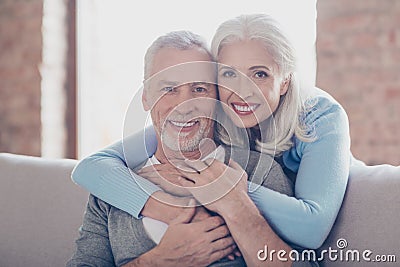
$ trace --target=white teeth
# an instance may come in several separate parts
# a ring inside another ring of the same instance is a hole
[[[254,111],[256,109],[257,105],[253,105],[247,106],[237,105],[233,104],[234,108],[239,111],[243,112],[247,112]]]
[[[173,121],[169,121],[175,126],[184,128],[182,127],[189,127],[193,126],[196,122],[197,121],[185,122],[181,122]]]

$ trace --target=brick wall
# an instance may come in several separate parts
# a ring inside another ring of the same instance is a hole
[[[351,132],[353,154],[359,158],[370,164],[383,163],[400,164],[400,4],[399,0],[319,0],[317,4],[318,17],[317,22],[317,58],[318,62],[317,75],[317,85],[331,94],[343,105],[349,116]]]
[[[0,152],[8,152],[32,155],[40,155],[41,151],[40,130],[41,130],[40,113],[40,86],[41,80],[39,71],[42,55],[42,37],[41,30],[43,10],[43,0],[2,0],[0,3]]]

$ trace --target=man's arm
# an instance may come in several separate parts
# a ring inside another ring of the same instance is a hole
[[[76,250],[74,254],[67,264],[66,267],[87,266],[115,266],[114,260],[109,239],[107,225],[108,217],[107,219],[108,207],[101,205],[94,196],[90,195],[87,206],[82,225],[79,231],[79,237],[76,241]]]
[[[137,257],[138,253],[130,257],[135,258],[124,266],[205,266],[230,254],[236,247],[231,236],[229,236],[224,222],[219,216],[211,217],[199,222],[190,222],[194,216],[195,208],[185,208],[171,223],[160,243],[154,248]],[[88,206],[85,213],[83,224],[80,230],[80,236],[76,242],[76,250],[72,258],[67,264],[68,267],[85,266],[115,266],[114,257],[109,237],[109,222],[108,215],[110,211],[110,206],[99,200],[91,195],[88,202]],[[195,203],[192,201],[191,206]]]

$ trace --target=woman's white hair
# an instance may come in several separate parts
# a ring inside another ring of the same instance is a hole
[[[272,55],[274,61],[278,67],[280,77],[289,81],[287,93],[281,97],[278,107],[271,117],[258,125],[262,131],[262,141],[257,137],[252,136],[252,129],[248,129],[250,141],[255,142],[255,148],[261,152],[273,155],[279,155],[293,146],[293,135],[303,141],[311,141],[315,138],[313,129],[309,129],[304,123],[304,119],[305,113],[311,109],[313,104],[311,100],[306,102],[308,98],[308,91],[301,90],[296,71],[296,58],[295,51],[288,38],[284,33],[281,26],[274,19],[267,15],[263,14],[254,14],[250,15],[242,15],[233,19],[226,21],[220,25],[215,34],[211,44],[211,53],[218,62],[218,54],[223,46],[234,42],[248,40],[257,40],[263,43],[268,52]],[[228,137],[227,132],[232,133],[236,131],[231,127],[237,127],[227,119],[224,123],[225,130],[219,127],[218,131],[218,138],[223,142],[229,144],[239,145],[243,142],[240,137],[230,134]]]

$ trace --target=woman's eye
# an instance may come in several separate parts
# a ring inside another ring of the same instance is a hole
[[[257,78],[264,78],[268,77],[268,74],[264,71],[257,71],[254,76]]]
[[[235,72],[231,71],[224,71],[222,74],[223,77],[227,77],[228,78],[232,77],[236,77],[236,76]]]

